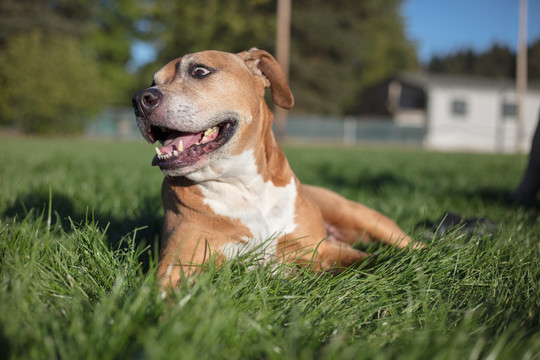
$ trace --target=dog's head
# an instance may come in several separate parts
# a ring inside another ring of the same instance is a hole
[[[206,51],[188,55],[170,62],[158,71],[150,88],[142,90],[135,94],[132,101],[140,131],[145,139],[151,143],[162,142],[162,147],[156,147],[156,155],[152,161],[152,165],[158,165],[167,176],[181,176],[189,174],[221,158],[236,155],[261,140],[261,131],[269,131],[271,124],[262,124],[261,114],[265,107],[264,98],[265,88],[270,87],[273,101],[279,106],[288,109],[293,106],[294,100],[280,67],[271,55],[257,48],[237,54],[214,51]]]

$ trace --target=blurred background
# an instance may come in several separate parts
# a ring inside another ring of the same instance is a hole
[[[446,150],[469,150],[491,152],[514,152],[528,150],[540,110],[540,1],[493,0],[436,2],[427,0],[291,0],[289,82],[297,102],[284,127],[288,139],[300,141],[319,141],[347,143],[372,142],[407,145]],[[255,47],[276,53],[277,0],[0,0],[0,128],[3,133],[60,134],[82,134],[86,136],[140,139],[131,108],[131,94],[150,85],[153,73],[168,61],[187,53],[208,49],[236,52]],[[523,41],[526,55],[525,91],[516,88],[518,37]]]

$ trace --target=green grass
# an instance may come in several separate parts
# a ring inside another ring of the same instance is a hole
[[[162,212],[159,193],[162,175],[150,165],[153,150],[146,144],[62,139],[0,138],[0,353],[4,359],[158,359],[171,358],[194,359],[335,359],[540,359],[540,207],[524,208],[507,204],[506,196],[518,183],[527,158],[521,156],[445,154],[403,149],[287,147],[288,159],[302,181],[326,186],[389,215],[416,238],[427,243],[427,251],[402,252],[383,246],[371,246],[366,249],[379,255],[379,263],[370,270],[350,270],[338,276],[322,276],[301,271],[293,277],[275,275],[272,269],[261,267],[248,269],[249,262],[229,262],[219,269],[211,268],[200,276],[193,287],[184,287],[167,300],[161,297],[155,281],[155,252]],[[427,225],[450,210],[467,217],[486,216],[497,223],[493,233],[467,236],[457,230],[431,239],[427,234]]]

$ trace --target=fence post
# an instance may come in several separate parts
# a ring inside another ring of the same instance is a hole
[[[355,145],[357,141],[357,119],[351,116],[346,116],[344,119],[344,127],[343,140],[346,145]]]

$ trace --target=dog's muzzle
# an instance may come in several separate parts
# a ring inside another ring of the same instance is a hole
[[[160,117],[157,108],[164,103],[164,94],[156,88],[149,88],[137,92],[132,99],[132,103],[141,134],[150,143],[159,142],[163,145],[155,148],[156,154],[152,161],[152,166],[159,166],[163,170],[170,170],[179,169],[199,163],[202,159],[207,157],[227,143],[235,132],[239,116],[235,113],[227,112],[219,115],[214,121],[210,121],[211,125],[195,131],[186,131],[180,127],[182,121],[170,122]]]

